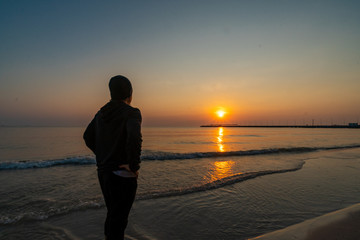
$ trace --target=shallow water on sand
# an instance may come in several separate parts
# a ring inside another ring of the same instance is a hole
[[[166,239],[170,236],[174,239],[245,239],[301,222],[307,219],[354,204],[360,201],[360,149],[333,151],[326,153],[310,153],[303,168],[299,171],[268,175],[253,179],[214,190],[183,196],[145,201],[140,201],[135,204],[128,232],[132,236],[142,240],[144,235],[154,239]]]
[[[143,132],[144,138],[143,158],[137,198],[131,216],[127,234],[138,239],[146,237],[158,239],[186,239],[190,237],[196,239],[244,239],[318,215],[359,201],[359,180],[360,138],[358,130],[340,129],[245,129],[218,128],[212,129],[195,128],[189,129],[179,128],[169,129],[145,128]],[[1,128],[4,137],[0,140],[1,153],[0,160],[0,233],[8,239],[22,239],[21,236],[33,236],[37,239],[47,239],[49,234],[55,239],[99,239],[102,235],[102,223],[104,216],[104,205],[96,177],[95,161],[92,155],[84,146],[81,137],[83,128]],[[91,230],[81,230],[80,224],[90,220]],[[82,214],[88,219],[81,219]]]

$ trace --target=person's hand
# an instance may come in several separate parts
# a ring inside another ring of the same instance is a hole
[[[119,165],[120,170],[121,168],[125,169],[130,172],[131,172],[131,170],[128,164],[122,164],[124,165]]]
[[[119,165],[120,170],[121,168],[125,169],[130,172],[132,172],[128,164],[122,164],[124,165]],[[137,171],[133,173],[137,176],[135,177],[138,178],[139,172],[140,171]]]

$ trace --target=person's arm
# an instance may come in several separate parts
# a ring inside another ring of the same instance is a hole
[[[83,135],[83,138],[85,141],[86,146],[94,153],[95,153],[96,145],[95,127],[95,117],[90,123],[86,129]]]
[[[126,144],[127,162],[129,163],[129,167],[132,172],[136,173],[139,169],[141,160],[140,161],[141,149],[142,142],[141,127],[141,120],[142,122],[141,114],[139,109],[134,109],[130,114],[126,125],[127,135]]]

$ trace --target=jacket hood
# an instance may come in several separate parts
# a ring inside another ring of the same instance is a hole
[[[120,100],[112,100],[109,102],[100,109],[99,114],[101,118],[102,119],[107,122],[108,121],[112,121],[112,120],[122,116],[126,113],[129,106],[127,104]]]

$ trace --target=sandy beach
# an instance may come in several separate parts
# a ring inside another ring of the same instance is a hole
[[[254,238],[251,240],[322,240],[356,240],[360,239],[360,203],[343,209],[317,217],[289,227]]]

